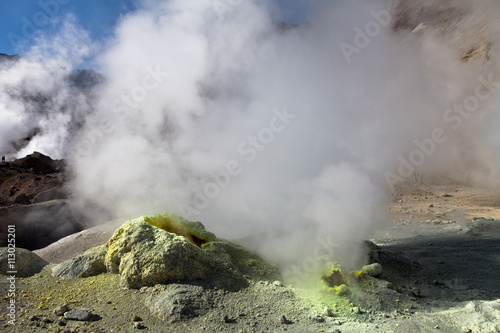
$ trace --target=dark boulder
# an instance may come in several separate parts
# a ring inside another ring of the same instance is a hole
[[[30,251],[23,248],[17,247],[13,253],[12,248],[2,247],[0,250],[0,274],[11,275],[6,272],[13,271],[17,271],[16,276],[21,277],[29,277],[34,275],[40,272],[48,263],[44,260],[34,253]],[[13,267],[9,265],[9,254],[11,255],[15,254],[15,258],[12,262]]]

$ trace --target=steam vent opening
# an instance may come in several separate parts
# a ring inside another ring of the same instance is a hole
[[[145,221],[151,225],[159,228],[170,233],[173,233],[179,236],[183,236],[193,244],[201,248],[205,244],[216,239],[215,235],[205,230],[204,226],[199,222],[192,222],[174,214],[166,213],[168,214],[157,214],[149,217],[145,217]]]
[[[332,267],[329,272],[330,273],[321,276],[321,278],[325,283],[327,286],[332,288],[340,286],[344,284],[349,286],[349,282],[347,278],[345,277],[340,269],[335,267]]]

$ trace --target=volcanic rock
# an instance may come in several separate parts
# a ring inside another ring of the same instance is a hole
[[[141,322],[134,322],[134,328],[139,329],[143,329],[147,327]]]
[[[208,258],[201,249],[186,238],[156,227],[147,222],[148,217],[128,222],[118,229],[107,244],[107,250],[104,262],[108,271],[121,274],[122,285],[131,288],[137,288],[180,280],[187,281],[204,280],[212,273]]]
[[[314,322],[316,322],[321,323],[325,321],[324,317],[320,316],[322,315],[316,314],[312,314],[310,317],[310,319]]]
[[[105,246],[100,246],[88,250],[77,255],[73,258],[62,263],[54,269],[54,276],[57,276],[69,278],[81,278],[98,275],[107,271],[103,261],[106,249]]]
[[[38,153],[34,153],[23,158],[0,164],[0,208],[4,207],[8,207],[16,203],[27,204],[31,202],[23,201],[19,201],[15,202],[16,196],[25,195],[30,201],[40,193],[50,189],[59,188],[63,186],[65,180],[64,167],[64,160],[53,160],[49,157]],[[44,201],[67,198],[67,196],[56,195],[57,196],[47,197]]]
[[[64,304],[54,309],[54,314],[58,316],[62,316],[63,314],[69,310],[68,305],[69,304]]]
[[[327,317],[334,317],[334,313],[333,312],[330,308],[326,307],[325,307],[323,311],[323,315]]]
[[[147,286],[177,282],[196,282],[209,286],[216,286],[227,289],[238,289],[248,284],[247,278],[276,280],[279,275],[276,268],[266,263],[256,255],[235,244],[220,239],[206,230],[200,222],[192,222],[172,214],[164,214],[130,220],[117,229],[109,241],[101,247],[92,248],[57,266],[54,271],[54,275],[63,278],[83,277],[100,274],[105,271],[120,274],[120,282],[123,287],[136,289]]]
[[[24,205],[28,205],[32,203],[31,202],[29,198],[23,193],[19,195],[18,195],[15,200],[14,202],[18,204]]]
[[[28,155],[25,157],[12,162],[11,163],[11,167],[14,168],[29,170],[33,170],[34,173],[39,174],[48,174],[61,172],[64,166],[64,162],[59,160],[54,160],[49,157],[38,152],[34,152],[33,154]]]
[[[205,293],[203,288],[199,286],[195,286],[175,284],[167,286],[159,286],[155,292],[146,299],[145,304],[150,310],[154,314],[168,322],[172,323],[201,316],[208,312],[213,302],[208,293]]]
[[[23,248],[15,248],[15,259],[14,268],[10,267],[8,261],[8,256],[9,252],[7,247],[2,247],[4,248],[0,248],[0,274],[9,275],[5,272],[10,271],[17,271],[16,276],[21,277],[29,277],[34,275],[40,272],[48,263],[37,255],[30,251]]]
[[[65,313],[64,316],[66,319],[70,320],[85,321],[91,321],[93,316],[91,310],[86,308],[76,308]]]
[[[412,296],[419,297],[421,296],[421,290],[419,288],[413,287],[411,288],[410,289]]]
[[[383,271],[382,267],[383,266],[378,263],[374,263],[374,264],[367,265],[363,267],[361,273],[362,275],[366,275],[374,277],[377,277],[381,276]]]

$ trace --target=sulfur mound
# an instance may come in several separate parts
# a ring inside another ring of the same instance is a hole
[[[227,289],[237,289],[247,285],[248,278],[269,279],[277,279],[277,269],[266,263],[256,255],[235,244],[219,239],[213,234],[207,231],[200,222],[192,222],[172,214],[165,214],[139,218],[128,221],[115,231],[110,240],[103,246],[92,248],[57,266],[54,271],[54,275],[63,278],[86,277],[106,272],[119,274],[122,287],[137,289],[142,287],[179,282],[197,283],[208,286],[216,286]]]

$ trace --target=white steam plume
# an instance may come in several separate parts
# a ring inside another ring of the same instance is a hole
[[[277,26],[275,10],[263,1],[242,1],[220,7],[209,1],[173,0],[168,1],[147,1],[141,9],[123,18],[100,61],[100,70],[108,79],[96,108],[86,119],[85,127],[71,147],[70,163],[76,175],[73,188],[80,198],[94,201],[123,217],[171,211],[202,222],[219,236],[246,241],[272,261],[289,264],[313,255],[318,244],[329,254],[332,244],[340,244],[333,254],[337,260],[348,261],[353,258],[355,241],[367,238],[383,219],[383,205],[395,183],[387,182],[387,174],[396,183],[416,172],[430,174],[447,172],[457,180],[497,182],[498,157],[490,154],[499,142],[495,126],[498,116],[490,111],[499,103],[498,70],[498,2],[484,1],[480,6],[467,1],[442,3],[451,18],[443,23],[416,4],[405,13],[421,13],[414,17],[397,15],[409,2],[368,1],[310,2],[309,23],[300,28]],[[465,116],[453,108],[455,104],[467,104],[478,91],[485,98]],[[491,86],[476,87],[491,75]],[[463,26],[470,32],[464,40]]]
[[[419,172],[454,172],[457,177],[469,177],[473,172],[490,179],[495,168],[479,169],[469,161],[476,160],[482,165],[490,161],[481,151],[483,146],[476,132],[483,110],[498,101],[498,93],[483,102],[459,130],[452,130],[442,115],[455,103],[462,103],[477,85],[478,75],[488,75],[497,65],[480,60],[472,64],[463,62],[455,42],[430,24],[420,34],[393,30],[382,13],[390,7],[386,1],[364,1],[323,4],[321,11],[311,11],[310,25],[301,28],[279,29],[263,1],[243,1],[221,15],[210,3],[183,0],[151,3],[122,21],[101,63],[103,72],[111,81],[73,157],[73,164],[78,176],[74,185],[80,193],[127,217],[163,211],[172,211],[203,222],[221,237],[246,239],[269,258],[284,263],[310,255],[321,234],[344,246],[367,237],[380,219],[380,211],[388,191],[384,176],[387,171],[396,172],[400,155],[411,154],[417,147],[414,141],[428,139],[436,128],[442,128],[449,140],[435,144],[433,151],[418,168]],[[354,44],[356,26],[366,30],[367,22],[378,22],[381,31],[371,37],[369,45],[352,55],[349,63],[339,47],[344,42]],[[464,141],[472,148],[464,150]]]
[[[70,79],[75,73],[71,69],[81,64],[84,57],[90,54],[92,47],[92,43],[86,32],[79,29],[73,16],[67,16],[64,21],[58,34],[49,38],[39,33],[36,38],[36,44],[27,54],[26,58],[21,58],[17,61],[0,61],[0,154],[6,154],[12,157],[23,157],[37,151],[55,158],[62,158],[67,154],[75,133],[83,123],[87,115],[92,112],[91,102],[92,96],[75,87],[76,81]]]

